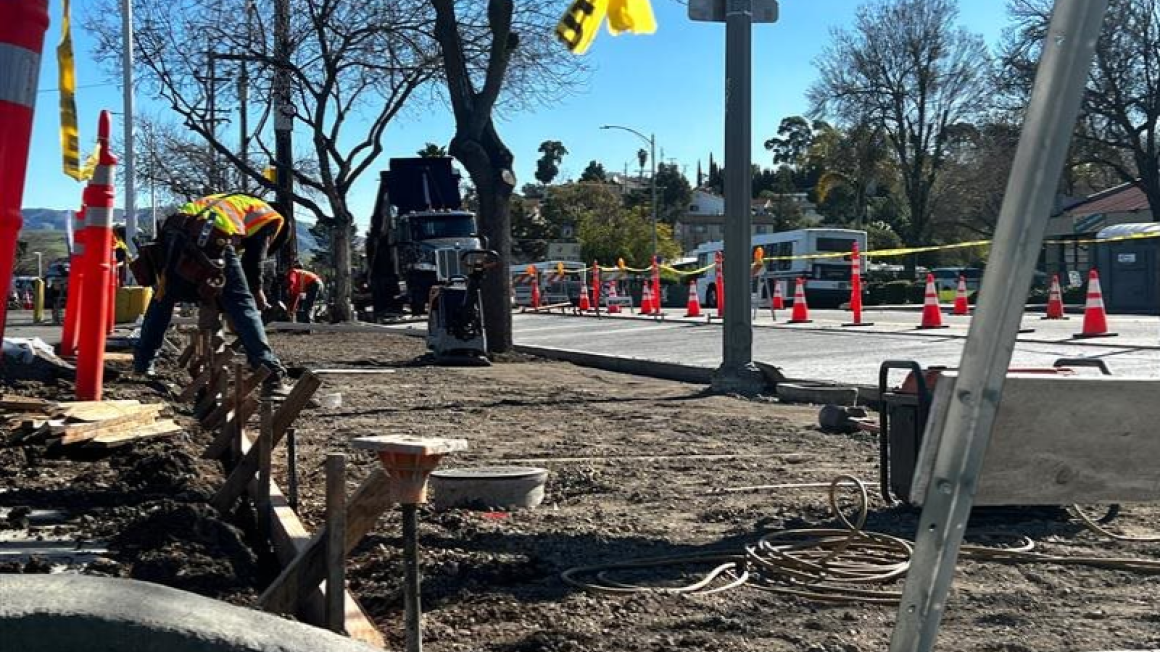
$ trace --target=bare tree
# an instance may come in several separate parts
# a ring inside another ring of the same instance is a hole
[[[371,0],[365,3],[336,0],[297,0],[290,24],[291,59],[287,65],[294,100],[296,131],[309,133],[306,146],[298,150],[314,163],[310,167],[294,166],[295,202],[313,213],[318,221],[333,232],[335,266],[336,318],[350,320],[351,269],[350,235],[353,216],[347,199],[353,185],[382,153],[385,130],[421,86],[439,75],[438,57],[430,37],[432,14],[424,0]],[[237,0],[134,0],[137,77],[143,90],[166,102],[185,127],[212,148],[211,162],[220,160],[237,171],[249,187],[274,191],[274,184],[262,174],[272,155],[272,135],[268,129],[273,73],[281,64],[275,59],[270,27],[274,21],[272,4]],[[98,39],[97,57],[110,67],[120,65],[119,12],[117,0],[98,0],[88,18],[90,30]],[[227,107],[239,107],[248,124],[246,130],[219,128]],[[258,106],[248,107],[240,101],[243,94],[259,98]],[[217,173],[213,180],[223,184],[223,176]],[[245,88],[230,82],[247,80]]]
[[[492,115],[499,106],[551,101],[564,91],[581,68],[551,36],[560,6],[548,0],[521,0],[518,11],[513,0],[430,0],[436,14],[434,33],[441,50],[448,93],[457,129],[448,151],[465,167],[476,190],[482,235],[501,256],[501,266],[484,280],[484,311],[489,350],[500,353],[511,348],[510,278],[506,271],[510,260],[511,240],[510,200],[517,181],[512,170],[514,156],[497,131]]]
[[[981,37],[954,26],[959,14],[954,0],[876,0],[860,7],[853,28],[832,30],[832,42],[816,61],[821,76],[808,91],[814,116],[833,116],[846,126],[865,123],[879,126],[886,135],[899,170],[909,210],[908,242],[921,245],[931,237],[932,193],[946,161],[948,128],[980,114],[987,106],[990,57]]]
[[[1160,0],[1111,0],[1088,79],[1071,162],[1072,169],[1093,165],[1113,171],[1121,182],[1136,182],[1147,196],[1154,219],[1160,220]],[[1012,97],[1021,104],[1029,95],[1043,39],[1046,35],[1052,4],[1049,0],[1010,0],[1008,10],[1014,22],[1006,33],[1003,51],[1004,79],[1011,81]]]

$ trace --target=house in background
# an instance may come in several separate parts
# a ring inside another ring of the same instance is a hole
[[[724,198],[702,188],[694,190],[688,211],[674,223],[674,236],[685,253],[694,250],[701,244],[724,239],[725,216]],[[801,211],[806,226],[815,226],[824,220],[817,212],[815,206],[807,200],[806,193],[794,193],[772,198],[762,198],[751,200],[751,234],[758,235],[776,232],[777,219],[773,209],[779,199],[787,199],[796,204]]]
[[[1074,285],[1076,280],[1082,283],[1089,271],[1096,263],[1096,245],[1082,241],[1095,239],[1101,230],[1119,224],[1157,222],[1146,196],[1138,186],[1132,183],[1125,183],[1091,195],[1077,202],[1070,203],[1049,218],[1045,239],[1062,243],[1045,245],[1041,258],[1041,268],[1048,274],[1059,274],[1062,283]]]

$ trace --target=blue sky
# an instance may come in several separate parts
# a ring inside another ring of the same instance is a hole
[[[688,21],[685,6],[672,0],[652,0],[659,27],[656,35],[644,36],[600,34],[587,55],[594,69],[587,84],[552,107],[504,116],[498,130],[516,156],[516,172],[520,185],[532,181],[538,144],[545,139],[561,140],[570,152],[561,165],[562,178],[577,177],[591,159],[600,160],[609,170],[635,169],[635,152],[643,144],[629,133],[599,130],[600,124],[622,124],[646,133],[654,132],[664,160],[682,164],[693,181],[698,160],[706,167],[710,151],[719,162],[722,158],[723,124],[724,25]],[[770,164],[761,143],[775,132],[781,118],[806,111],[805,92],[816,74],[812,61],[827,43],[830,28],[849,24],[859,3],[855,0],[781,0],[780,19],[776,24],[753,27],[753,148],[755,164]],[[51,22],[46,38],[24,207],[76,208],[82,188],[61,172],[58,126],[58,105],[55,48],[59,40],[60,0],[50,1]],[[121,110],[119,76],[112,80],[91,60],[92,39],[84,32],[82,18],[89,9],[87,0],[74,0],[72,9],[78,84],[77,101],[83,151],[90,150],[100,109]],[[387,133],[383,167],[390,156],[410,156],[427,141],[445,144],[454,132],[449,110],[438,105],[401,117]],[[960,0],[960,23],[995,46],[1005,23],[1005,0]],[[365,224],[372,206],[377,174],[367,174],[355,190],[353,205],[359,222]],[[137,106],[154,112],[164,108],[139,92]],[[140,189],[138,206],[148,205],[148,189]]]

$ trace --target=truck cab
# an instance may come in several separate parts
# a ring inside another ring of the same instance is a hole
[[[450,157],[391,159],[389,169],[381,173],[379,190],[367,242],[369,277],[375,316],[399,312],[405,302],[413,315],[425,313],[431,288],[463,273],[460,257],[464,251],[481,249],[484,245],[473,213],[463,210],[458,187],[459,177],[452,167]]]

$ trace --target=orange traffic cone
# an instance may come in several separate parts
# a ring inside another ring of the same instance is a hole
[[[933,274],[928,274],[925,291],[925,297],[921,324],[917,327],[920,329],[937,329],[947,327],[942,324],[941,316],[941,312],[934,280]]]
[[[695,281],[689,281],[689,290],[686,317],[697,317],[701,316],[701,308],[697,292]]]
[[[539,284],[537,276],[533,276],[531,282],[532,286],[531,291],[531,305],[532,309],[540,309],[541,297]]]
[[[862,321],[862,296],[861,273],[861,258],[858,243],[854,241],[851,254],[851,290],[849,306],[853,316],[853,321],[848,323],[843,323],[842,327],[849,327],[872,326],[873,323]]]
[[[650,315],[653,311],[653,305],[652,307],[653,300],[650,286],[647,282],[643,285],[642,294],[642,298],[640,304],[640,314],[645,315]]]
[[[618,301],[614,301],[620,297],[618,297],[617,288],[615,283],[611,283],[608,289],[607,296],[608,298],[607,313],[612,314],[618,314],[622,312]]]
[[[578,309],[582,312],[588,312],[591,308],[591,304],[589,295],[587,285],[582,283],[581,288],[581,296],[580,294]]]
[[[31,294],[28,290],[24,294],[22,304],[23,309],[28,310],[33,309],[33,302]]]
[[[952,314],[958,316],[970,315],[965,277],[960,275],[956,292],[956,295]]]
[[[812,321],[808,315],[808,306],[806,300],[804,286],[804,279],[799,277],[796,282],[793,307],[792,308],[791,318],[787,323],[793,324],[798,323],[811,323]]]
[[[785,306],[783,290],[783,282],[780,280],[774,280],[774,290],[772,300],[772,308],[775,310],[783,310]]]
[[[1116,336],[1117,333],[1108,332],[1108,328],[1105,309],[1097,271],[1093,268],[1089,274],[1089,280],[1082,332],[1073,336],[1077,338],[1086,338]]]
[[[1065,316],[1061,290],[1058,274],[1052,276],[1052,283],[1049,290],[1049,297],[1045,316],[1041,319],[1052,320],[1064,320],[1069,318]]]

